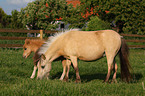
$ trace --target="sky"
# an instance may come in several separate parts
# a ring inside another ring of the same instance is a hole
[[[20,11],[22,7],[23,8],[26,7],[28,3],[33,1],[35,0],[0,0],[0,6],[4,11],[7,15],[11,15],[11,11],[14,10]]]

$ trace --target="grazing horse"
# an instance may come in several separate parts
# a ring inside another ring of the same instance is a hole
[[[103,57],[104,52],[105,53],[107,60],[108,68],[108,72],[104,82],[109,82],[109,78],[112,70],[115,69],[112,80],[112,82],[116,81],[117,65],[115,61],[115,56],[116,58],[117,53],[120,53],[119,57],[120,57],[121,74],[122,80],[129,82],[131,79],[130,69],[131,67],[129,63],[128,56],[128,47],[125,42],[118,33],[112,30],[108,30],[92,31],[78,31],[72,30],[72,31],[60,33],[56,34],[52,39],[46,42],[45,46],[42,46],[39,51],[38,54],[41,55],[40,62],[40,69],[43,65],[44,69],[40,73],[38,77],[37,75],[37,78],[41,79],[48,76],[51,69],[51,63],[57,58],[61,56],[64,56],[65,58],[70,59],[73,65],[74,69],[76,73],[76,82],[80,82],[80,77],[78,67],[77,59],[78,59],[86,61],[91,61],[99,59],[99,58]]]
[[[32,53],[30,52],[34,52],[35,53],[33,57],[34,67],[32,74],[30,78],[34,78],[36,73],[37,67],[39,63],[38,60],[39,62],[38,58],[39,60],[39,56],[37,52],[42,45],[44,44],[45,40],[37,39],[33,39],[29,40],[31,39],[27,39],[26,38],[25,43],[23,46],[23,51],[24,49],[23,56],[25,58],[26,58]],[[69,67],[71,64],[70,60],[66,60],[64,58],[62,61],[63,68],[63,72],[60,78],[60,80],[64,80],[63,79],[66,73],[66,77],[68,77],[69,69]],[[67,75],[66,72],[66,65],[67,67]]]
[[[32,53],[30,52],[34,52],[35,53],[33,57],[34,68],[32,74],[30,78],[34,78],[36,73],[37,67],[37,63],[38,63],[36,59],[37,56],[39,58],[36,52],[37,52],[37,51],[42,45],[42,43],[43,45],[45,41],[40,39],[36,39],[30,40],[31,39],[27,39],[26,38],[25,43],[23,46],[23,52],[24,50],[23,55],[23,57],[26,58]]]

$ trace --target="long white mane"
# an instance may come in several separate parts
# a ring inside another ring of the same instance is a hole
[[[39,48],[38,54],[40,55],[45,54],[47,50],[52,43],[53,42],[59,37],[64,34],[68,32],[73,30],[74,32],[74,30],[77,31],[79,29],[73,29],[63,32],[58,32],[53,35],[54,36],[49,37],[47,41]]]

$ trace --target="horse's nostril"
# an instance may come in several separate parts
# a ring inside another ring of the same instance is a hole
[[[46,68],[44,67],[46,66],[41,66],[42,69]]]

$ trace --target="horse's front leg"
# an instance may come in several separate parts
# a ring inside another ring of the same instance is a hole
[[[37,67],[35,64],[34,67],[32,74],[30,78],[34,79],[32,78],[34,78],[36,73]]]
[[[42,77],[41,77],[43,73],[43,70],[41,66],[40,61],[39,61],[37,65],[38,69],[37,75],[37,79],[42,79]]]
[[[75,56],[70,56],[70,58],[74,67],[74,69],[76,73],[76,83],[77,83],[81,82],[80,75],[79,76],[79,71],[77,61],[77,57]]]

